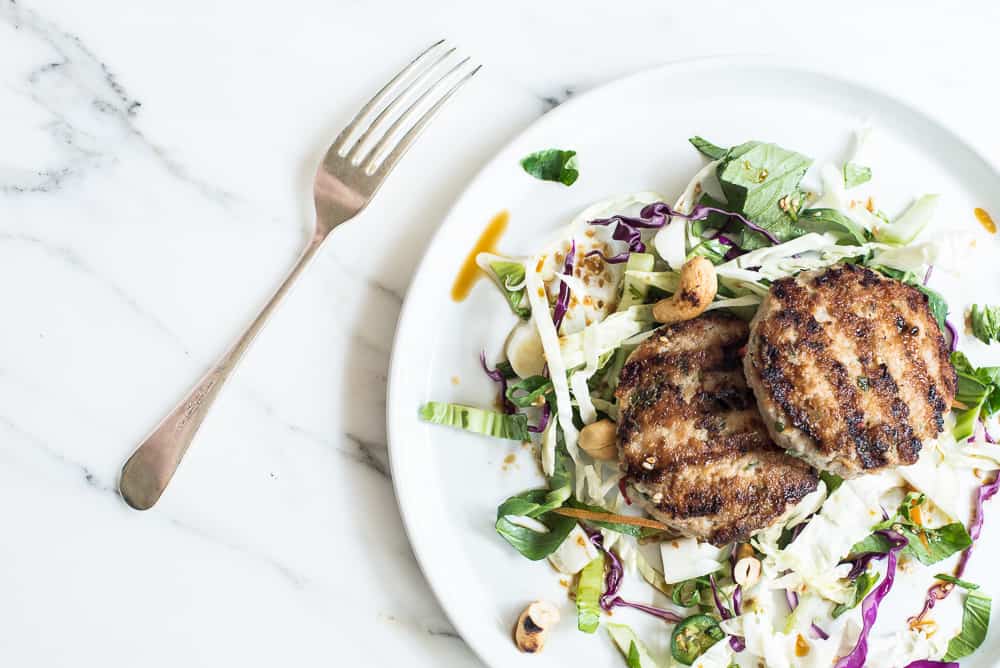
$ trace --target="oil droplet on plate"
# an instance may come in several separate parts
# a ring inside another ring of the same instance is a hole
[[[978,207],[974,209],[974,213],[977,219],[984,228],[991,234],[995,234],[997,231],[996,225],[989,213],[985,210]]]
[[[454,282],[451,291],[451,298],[457,302],[461,302],[467,297],[475,283],[484,274],[475,261],[480,252],[495,252],[497,243],[506,229],[509,219],[509,212],[505,210],[497,214],[486,227],[466,257]]]

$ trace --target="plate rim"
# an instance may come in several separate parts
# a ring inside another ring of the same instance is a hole
[[[643,68],[595,86],[571,98],[533,120],[505,142],[467,179],[461,191],[451,204],[427,243],[406,290],[394,332],[387,377],[386,398],[386,429],[388,458],[394,495],[406,536],[420,571],[445,615],[472,653],[486,666],[495,666],[493,658],[485,652],[486,643],[469,630],[470,626],[457,613],[450,590],[442,584],[445,575],[438,568],[433,566],[425,544],[419,522],[407,512],[405,502],[406,487],[400,475],[399,457],[393,444],[401,442],[393,417],[394,398],[401,374],[400,351],[404,324],[414,318],[415,301],[412,297],[418,278],[426,273],[432,249],[438,244],[455,213],[499,157],[542,122],[555,122],[592,97],[646,78],[681,76],[698,70],[754,67],[778,72],[786,71],[830,80],[876,98],[880,98],[903,109],[946,133],[955,144],[984,163],[1000,181],[1000,163],[986,155],[957,128],[937,115],[918,106],[907,97],[895,90],[881,90],[867,80],[847,76],[815,62],[790,63],[775,55],[716,55],[685,58]]]

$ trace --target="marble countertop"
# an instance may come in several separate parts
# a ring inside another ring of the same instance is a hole
[[[985,2],[839,3],[587,2],[429,3],[370,1],[251,3],[223,0],[143,3],[0,0],[0,574],[0,665],[177,666],[354,665],[477,666],[425,584],[403,531],[387,468],[384,417],[387,365],[397,316],[411,274],[432,232],[471,174],[516,132],[574,93],[655,63],[708,55],[777,53],[851,76],[903,96],[951,125],[990,155],[1000,156],[995,63],[1000,4]],[[253,316],[304,245],[311,218],[311,173],[325,147],[358,107],[412,55],[441,36],[448,36],[486,66],[421,138],[363,216],[337,232],[223,392],[172,485],[156,509],[141,514],[126,507],[115,491],[118,469],[132,449]]]

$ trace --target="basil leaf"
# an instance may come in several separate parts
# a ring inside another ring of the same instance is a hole
[[[556,550],[562,543],[576,524],[575,519],[547,512],[552,509],[546,501],[549,490],[540,489],[528,491],[510,498],[498,507],[495,527],[497,532],[526,558],[536,561],[543,559]],[[509,519],[510,516],[525,516],[539,521],[547,527],[549,531],[542,533],[516,524]]]
[[[514,371],[509,361],[505,360],[497,363],[495,368],[502,374],[504,378],[510,380],[518,377]]]
[[[832,611],[832,617],[835,619],[847,611],[856,607],[874,587],[880,578],[880,573],[872,571],[866,571],[859,576],[855,581],[855,588],[851,600],[847,603],[840,603],[835,606]]]
[[[946,662],[955,661],[971,654],[982,644],[987,634],[991,611],[991,598],[974,590],[967,595],[963,608],[962,630],[949,643],[947,651],[942,660]]]
[[[969,408],[955,411],[956,424],[953,431],[954,437],[960,441],[973,433],[976,420],[989,417],[1000,410],[1000,367],[974,367],[963,353],[955,351],[951,356],[951,361],[956,371],[958,380],[956,399]]]
[[[902,550],[901,554],[908,554],[916,558],[923,564],[928,565],[936,563],[966,549],[973,543],[963,523],[957,522],[933,529],[924,528],[914,525],[900,525],[901,533],[909,540],[909,544]]]
[[[979,589],[979,585],[960,579],[952,575],[942,573],[935,575],[936,579],[956,585],[970,591]]]
[[[730,148],[718,169],[718,177],[730,210],[737,210],[758,225],[766,229],[783,242],[802,235],[804,231],[794,223],[797,205],[789,207],[788,198],[794,202],[804,200],[799,191],[799,183],[812,162],[807,156],[773,145],[752,141]],[[770,245],[770,241],[760,233],[744,227],[739,230],[740,238],[737,242],[740,247],[749,250]],[[784,200],[785,208],[780,205]]]
[[[853,546],[845,560],[851,560],[863,555],[872,553],[881,554],[888,553],[893,546],[893,542],[881,534],[873,533]]]
[[[719,160],[727,153],[728,149],[718,146],[699,136],[689,137],[689,142],[700,152],[706,156],[714,160]]]
[[[504,295],[512,311],[519,317],[526,320],[530,318],[531,310],[524,288],[525,276],[525,266],[520,262],[496,261],[489,264],[494,282]]]
[[[827,495],[831,494],[843,484],[844,479],[838,475],[827,471],[821,471],[819,475],[820,479],[825,483],[827,490]]]
[[[806,209],[798,215],[797,225],[807,232],[831,232],[837,235],[840,240],[855,241],[860,245],[864,245],[868,240],[866,230],[852,219],[836,210],[827,208]]]
[[[845,163],[843,171],[845,187],[849,189],[865,183],[871,179],[871,170],[869,167],[858,165],[854,163]]]
[[[597,557],[584,567],[580,573],[576,593],[576,601],[578,630],[588,633],[593,633],[597,630],[600,620],[600,609],[599,600],[602,593],[604,573],[604,556],[601,552]]]
[[[1000,341],[1000,306],[994,306],[974,304],[971,309],[971,323],[973,335],[984,343],[989,344],[995,341]]]
[[[524,556],[534,561],[545,558],[559,547],[576,524],[574,519],[550,512],[562,506],[572,495],[572,482],[569,463],[570,459],[565,447],[561,431],[557,431],[557,447],[553,473],[549,480],[549,488],[531,490],[509,498],[498,507],[495,528],[501,536]],[[511,522],[509,516],[525,516],[536,520],[548,527],[548,532],[538,532]]]
[[[496,438],[523,441],[530,440],[530,435],[527,429],[527,417],[520,414],[505,414],[500,412],[457,404],[431,401],[420,407],[419,415],[422,420],[435,424],[449,426],[479,434]]]
[[[943,333],[946,328],[945,321],[949,311],[949,307],[943,296],[933,290],[922,285],[914,285],[914,287],[928,298],[928,306],[940,329]]]
[[[532,153],[521,160],[521,166],[529,174],[540,180],[559,182],[567,186],[571,185],[577,180],[579,173],[575,150],[547,149]]]

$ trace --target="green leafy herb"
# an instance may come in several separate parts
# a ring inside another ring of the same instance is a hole
[[[500,412],[450,403],[431,401],[422,406],[419,413],[420,418],[427,422],[453,427],[496,438],[523,441],[528,440],[530,435],[527,429],[527,417],[520,414],[505,414]]]
[[[799,190],[799,183],[813,160],[807,157],[772,144],[751,141],[732,148],[727,152],[718,169],[718,177],[730,210],[737,210],[783,242],[801,235],[804,231],[795,224],[796,214],[804,197]],[[760,233],[744,227],[739,230],[738,246],[750,250],[770,245],[770,241]]]
[[[928,306],[940,329],[943,333],[946,328],[945,322],[949,311],[948,304],[941,294],[933,290],[922,285],[917,284],[913,286],[928,298]]]
[[[971,654],[982,644],[988,632],[991,610],[991,598],[974,590],[967,595],[963,608],[962,628],[958,635],[950,640],[947,651],[942,660],[946,662],[952,662]]]
[[[498,362],[496,366],[496,370],[500,372],[503,376],[505,378],[509,380],[517,377],[517,375],[514,371],[509,361],[503,360],[505,361]]]
[[[973,335],[983,342],[989,344],[995,341],[1000,341],[1000,306],[995,306],[974,304],[971,309],[971,322]]]
[[[525,275],[525,268],[523,263],[507,261],[495,261],[489,263],[495,283],[504,295],[512,311],[522,319],[530,319],[531,309],[524,289]]]
[[[908,539],[908,543],[900,553],[916,559],[926,565],[937,563],[970,546],[972,541],[964,525],[958,522],[934,528],[927,528],[915,522],[911,514],[913,509],[925,503],[926,498],[923,494],[911,493],[906,496],[893,517],[875,525],[872,531],[891,529],[898,532]],[[868,553],[887,553],[892,546],[891,542],[881,534],[874,533],[852,547],[849,558]]]
[[[714,160],[719,160],[727,153],[728,149],[718,146],[699,136],[689,138],[689,142],[701,153]]]
[[[629,649],[626,661],[628,668],[642,668],[642,663],[638,648],[635,641],[630,641]]]
[[[548,393],[553,392],[552,380],[543,376],[531,376],[508,385],[506,396],[509,401],[519,408],[525,408],[533,406],[538,406]]]
[[[862,184],[870,180],[872,173],[869,167],[862,166],[849,162],[844,165],[843,171],[845,187],[849,189]]]
[[[825,483],[827,489],[827,493],[831,494],[843,484],[844,479],[838,475],[827,471],[822,471],[819,475],[820,479]]]
[[[547,149],[532,153],[521,160],[521,165],[527,173],[541,180],[558,182],[568,186],[572,185],[577,179],[579,174],[575,150]]]
[[[976,421],[981,418],[988,418],[1000,410],[1000,367],[974,367],[963,353],[955,351],[951,356],[951,361],[956,371],[958,379],[957,391],[955,399],[969,408],[954,411],[956,422],[953,433],[956,440],[961,440],[973,434]]]
[[[942,573],[935,575],[936,579],[956,585],[970,591],[979,589],[979,585],[960,579],[952,575]]]
[[[868,242],[867,230],[852,219],[836,210],[828,208],[806,209],[799,213],[796,224],[805,231],[814,232],[830,232],[838,236],[840,240],[857,242],[860,246]]]
[[[715,238],[701,240],[687,255],[687,259],[697,256],[707,257],[711,262],[716,265],[721,264],[725,259],[725,254],[729,251],[730,247],[724,244]]]
[[[577,523],[574,519],[551,513],[555,509],[560,507],[571,497],[572,485],[569,464],[569,456],[566,451],[561,432],[557,432],[557,446],[554,470],[549,480],[549,488],[531,490],[509,498],[498,507],[495,528],[501,536],[524,556],[534,561],[545,558],[559,547]],[[521,526],[513,521],[511,517],[526,517],[536,520],[546,526],[549,531],[541,532]]]
[[[602,593],[604,570],[604,556],[602,552],[597,557],[584,567],[580,573],[576,593],[576,602],[578,625],[579,630],[588,633],[593,633],[597,630],[600,620],[600,609],[599,600]]]
[[[880,578],[879,573],[872,571],[866,571],[859,576],[855,581],[855,589],[849,602],[837,604],[832,611],[832,617],[835,619],[847,611],[856,607],[867,595],[874,587]]]

